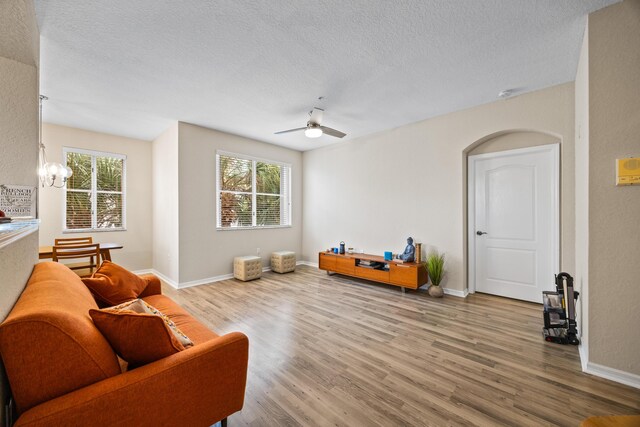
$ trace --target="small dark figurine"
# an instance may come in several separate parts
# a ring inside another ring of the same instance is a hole
[[[407,240],[407,245],[403,253],[399,254],[398,258],[406,262],[414,262],[415,256],[415,247],[413,244],[413,240],[410,236]]]

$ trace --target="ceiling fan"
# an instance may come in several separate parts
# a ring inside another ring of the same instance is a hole
[[[305,127],[298,128],[275,132],[275,134],[282,134],[304,130],[305,135],[309,138],[317,138],[325,134],[342,139],[346,134],[340,131],[321,125],[324,110],[316,107],[315,107],[309,112],[310,118]]]

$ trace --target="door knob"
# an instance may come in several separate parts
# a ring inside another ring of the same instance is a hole
[[[481,236],[485,234],[489,234],[487,232],[479,231],[478,231],[475,233],[479,236]]]

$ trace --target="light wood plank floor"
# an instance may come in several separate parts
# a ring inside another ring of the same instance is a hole
[[[283,275],[268,272],[259,280],[246,283],[232,280],[176,291],[165,285],[165,292],[219,334],[242,330],[250,339],[250,357],[245,409],[229,418],[229,426],[402,426],[497,425],[530,426],[552,425],[577,426],[580,420],[592,415],[640,414],[640,391],[580,372],[580,363],[576,347],[545,343],[541,336],[542,317],[540,305],[480,294],[472,295],[465,299],[447,296],[442,299],[431,299],[425,290],[410,291],[403,295],[398,288],[340,276],[330,276],[314,268],[299,265],[296,272]]]

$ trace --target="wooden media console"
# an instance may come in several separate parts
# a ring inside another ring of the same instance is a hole
[[[331,272],[393,285],[405,288],[417,289],[428,282],[428,276],[426,268],[423,264],[414,262],[410,263],[401,263],[396,260],[387,261],[381,256],[366,254],[346,254],[342,255],[329,252],[319,252],[319,269],[325,270],[329,273]],[[372,268],[360,266],[361,261],[379,262],[385,268]]]

